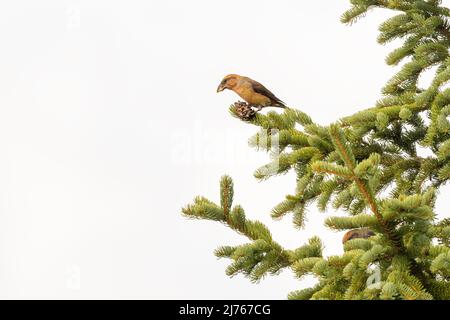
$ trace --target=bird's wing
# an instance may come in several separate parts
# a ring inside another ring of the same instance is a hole
[[[255,92],[263,95],[271,99],[274,103],[279,104],[283,106],[285,106],[285,103],[274,95],[274,94],[260,83],[256,81],[249,78],[248,79],[250,83],[251,83],[252,87]]]

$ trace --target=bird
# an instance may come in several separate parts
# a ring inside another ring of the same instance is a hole
[[[287,108],[284,102],[275,96],[273,93],[260,83],[248,77],[242,76],[235,74],[230,74],[225,76],[218,86],[217,91],[218,93],[227,89],[231,90],[235,92],[251,106],[256,107],[258,111],[265,107],[271,106],[274,107]]]
[[[357,229],[353,229],[345,233],[343,237],[342,242],[343,244],[349,240],[355,239],[358,238],[368,238],[375,235],[375,233],[371,230],[367,228],[359,228]]]

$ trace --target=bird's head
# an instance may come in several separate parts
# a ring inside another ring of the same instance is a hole
[[[235,74],[230,74],[226,76],[225,76],[219,85],[217,89],[217,92],[220,92],[226,89],[233,89],[237,84],[237,83],[239,76]]]

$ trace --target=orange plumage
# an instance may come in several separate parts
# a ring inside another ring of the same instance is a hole
[[[217,92],[220,92],[226,89],[232,90],[236,93],[249,104],[260,109],[263,107],[271,106],[276,107],[286,108],[285,104],[270,91],[260,83],[254,80],[247,77],[241,76],[234,74],[230,74],[225,76],[217,88]]]
[[[346,241],[350,240],[358,238],[368,238],[375,235],[375,233],[371,230],[367,228],[360,228],[358,229],[353,229],[345,233],[345,234],[342,240],[343,243],[348,242]]]

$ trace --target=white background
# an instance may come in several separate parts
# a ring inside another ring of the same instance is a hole
[[[277,241],[289,248],[300,246],[312,235],[320,235],[326,245],[326,254],[341,253],[341,235],[322,226],[325,215],[310,207],[305,231],[294,230],[290,217],[274,222],[268,216],[272,207],[294,191],[295,177],[292,173],[259,184],[253,177],[253,171],[267,160],[267,155],[248,149],[247,140],[257,129],[229,117],[228,106],[238,98],[229,91],[216,95],[215,88],[227,72],[247,75],[263,83],[289,105],[307,112],[319,123],[326,124],[364,108],[371,107],[380,96],[380,89],[396,69],[385,66],[384,57],[396,44],[383,47],[376,43],[377,26],[393,12],[375,11],[352,27],[341,25],[339,17],[349,5],[347,1],[250,0],[90,1],[1,1],[0,10],[0,298],[102,298],[285,299],[288,292],[314,283],[310,278],[300,282],[288,271],[255,284],[240,276],[230,279],[223,272],[229,261],[216,259],[212,251],[220,245],[240,244],[247,240],[218,223],[186,220],[180,214],[181,208],[199,194],[218,202],[218,180],[226,172],[235,179],[235,201],[244,207],[249,218],[261,220],[269,225]],[[442,191],[436,213],[443,214],[445,202]]]

